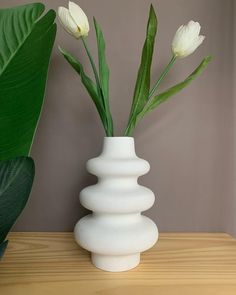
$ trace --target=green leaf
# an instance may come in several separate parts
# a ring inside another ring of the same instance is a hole
[[[4,241],[8,233],[13,225],[25,206],[29,196],[33,182],[35,170],[33,160],[29,157],[19,157],[14,159],[2,161],[0,163],[0,244]]]
[[[106,129],[106,116],[102,101],[101,100],[97,92],[97,87],[93,81],[85,74],[82,64],[70,54],[63,49],[59,47],[60,52],[61,52],[64,57],[68,62],[80,76],[83,84],[87,90],[95,105],[97,109],[105,129]]]
[[[8,240],[5,241],[0,244],[0,261],[3,256],[8,244]]]
[[[106,48],[103,34],[99,25],[95,18],[94,19],[94,23],[96,34],[98,51],[99,71],[99,76],[103,98],[104,107],[107,115],[107,120],[108,128],[113,134],[113,125],[109,104],[109,69],[107,64],[106,57],[105,48]]]
[[[103,34],[99,25],[95,18],[94,19],[94,23],[96,34],[98,50],[99,71],[99,75],[102,89],[105,101],[106,100],[108,100],[109,94],[109,69],[106,61],[105,50],[105,43],[104,39]]]
[[[45,91],[49,60],[56,33],[55,12],[51,10],[43,17],[44,5],[39,3],[35,3],[7,9],[0,9],[0,114],[0,160],[7,159],[23,155],[28,155],[31,147],[38,120],[40,115]]]
[[[207,56],[207,57],[203,59],[199,66],[183,81],[182,82],[177,84],[160,94],[155,96],[149,103],[147,108],[145,108],[144,112],[143,112],[141,117],[142,117],[149,112],[155,108],[160,104],[164,102],[169,98],[179,92],[184,88],[190,84],[197,76],[201,74],[211,60],[212,57],[211,56]]]
[[[141,112],[147,101],[149,96],[150,86],[150,76],[152,60],[155,41],[156,34],[157,30],[157,20],[155,12],[153,7],[151,4],[149,15],[146,34],[146,39],[143,47],[142,54],[141,63],[139,68],[138,73],[133,99],[129,120],[128,127],[126,131],[126,135],[129,134],[131,130],[135,124],[137,115]]]

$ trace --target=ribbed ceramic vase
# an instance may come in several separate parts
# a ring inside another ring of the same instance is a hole
[[[140,261],[140,253],[152,247],[156,242],[158,238],[158,231],[157,227],[153,221],[140,213],[150,208],[154,204],[155,196],[151,190],[143,186],[139,185],[137,181],[138,177],[145,174],[149,171],[150,167],[148,162],[136,156],[133,137],[104,137],[103,151],[100,156],[92,159],[87,162],[87,170],[98,177],[97,184],[87,187],[80,192],[80,202],[86,208],[93,212],[79,220],[74,229],[75,239],[79,245],[91,252],[91,258],[92,262],[96,267],[106,271],[116,272],[129,270],[137,266]]]

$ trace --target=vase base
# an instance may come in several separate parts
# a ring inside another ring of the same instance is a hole
[[[113,272],[120,272],[129,270],[136,267],[140,262],[140,253],[138,253],[130,255],[118,255],[114,256],[108,255],[102,255],[94,253],[92,253],[91,256],[92,263],[98,268],[106,271]]]

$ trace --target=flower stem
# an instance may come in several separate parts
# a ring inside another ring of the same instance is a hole
[[[152,99],[151,99],[156,91],[161,82],[167,74],[176,61],[177,57],[176,55],[173,55],[170,61],[164,70],[161,74],[157,81],[151,90],[146,104],[141,112],[131,121],[127,127],[127,128],[124,135],[127,136],[129,136],[133,131],[135,127],[139,120],[143,118],[148,107]]]
[[[169,71],[172,66],[173,66],[177,58],[176,55],[173,55],[170,61],[164,70],[155,84],[149,94],[149,99],[151,98],[157,89],[160,83]]]

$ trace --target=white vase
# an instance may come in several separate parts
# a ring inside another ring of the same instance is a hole
[[[158,229],[154,222],[146,216],[141,215],[141,212],[150,208],[154,204],[155,197],[152,191],[145,187],[138,184],[137,180],[139,176],[146,174],[149,171],[150,167],[148,162],[137,157],[135,153],[134,140],[132,137],[105,137],[102,154],[98,157],[87,161],[87,170],[98,177],[98,183],[82,190],[80,194],[80,202],[86,208],[92,210],[93,213],[86,216],[79,220],[75,227],[74,231],[75,239],[80,246],[91,252],[92,263],[97,267],[103,270],[116,272],[129,270],[137,266],[140,261],[140,253],[148,249],[154,245],[158,238]]]

